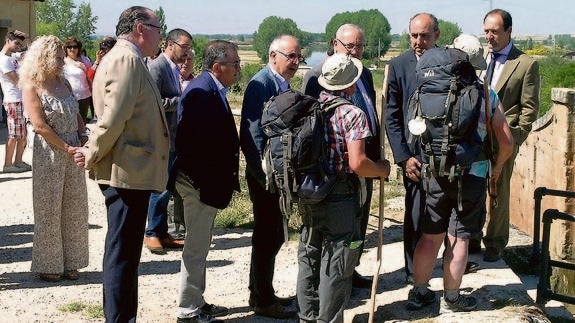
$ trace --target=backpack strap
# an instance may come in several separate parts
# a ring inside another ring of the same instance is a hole
[[[443,133],[442,138],[439,174],[442,175],[446,174],[447,156],[449,149],[449,137],[450,125],[452,121],[452,114],[453,108],[456,102],[457,82],[457,77],[450,77],[450,89],[444,106],[445,110],[445,118],[443,124]],[[452,175],[454,171],[453,166],[450,172],[450,181],[454,180],[453,179]]]

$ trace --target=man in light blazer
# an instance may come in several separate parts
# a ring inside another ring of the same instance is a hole
[[[366,153],[369,159],[375,161],[380,160],[380,125],[377,114],[375,92],[372,75],[370,70],[364,66],[355,91],[351,98],[353,104],[361,109],[367,116],[369,128],[373,136],[366,139]],[[337,29],[335,37],[330,45],[333,49],[333,53],[339,53],[349,55],[361,60],[363,54],[365,43],[365,39],[363,31],[359,26],[352,24],[344,24]],[[324,89],[318,84],[318,78],[321,74],[323,62],[314,67],[305,74],[302,86],[302,91],[307,94],[319,99],[320,92]],[[361,209],[361,222],[360,226],[362,239],[365,239],[366,232],[369,219],[371,201],[373,190],[373,179],[365,178],[366,188],[366,199]],[[356,269],[353,274],[352,281],[353,288],[371,288],[372,280],[359,274]],[[363,243],[360,248],[360,258],[363,251]],[[330,50],[327,54],[332,54]]]
[[[249,282],[250,297],[249,304],[257,315],[282,319],[296,315],[295,308],[291,309],[287,307],[293,302],[293,297],[284,298],[276,296],[273,284],[275,261],[277,255],[285,238],[283,228],[283,216],[280,209],[279,194],[277,190],[272,194],[266,183],[266,175],[262,167],[262,160],[268,139],[260,125],[264,103],[274,96],[289,89],[289,82],[298,70],[299,64],[303,59],[299,42],[295,37],[288,35],[282,35],[275,38],[269,46],[268,55],[268,64],[252,77],[246,88],[243,99],[240,129],[240,138],[241,148],[246,160],[246,179],[253,207],[254,221],[254,228],[252,238],[252,249]]]
[[[159,91],[144,62],[144,57],[156,53],[160,37],[160,24],[154,12],[146,7],[134,6],[125,10],[120,16],[116,29],[118,39],[116,44],[103,59],[93,82],[93,101],[98,120],[84,147],[73,149],[76,162],[83,167],[92,170],[105,198],[108,216],[108,229],[106,237],[103,264],[103,297],[106,322],[135,322],[138,302],[138,272],[148,205],[141,201],[148,201],[151,192],[165,190],[169,148],[169,136]]]
[[[221,322],[213,317],[227,314],[228,308],[206,303],[203,295],[206,287],[206,259],[211,243],[214,220],[218,209],[223,209],[228,206],[234,191],[240,191],[238,172],[239,168],[239,139],[234,119],[226,97],[229,87],[237,81],[240,75],[240,59],[237,52],[237,45],[227,41],[218,40],[208,43],[204,53],[202,73],[191,81],[182,95],[178,112],[178,123],[176,137],[176,159],[171,170],[168,187],[177,190],[183,199],[186,234],[184,248],[182,253],[178,322]]]
[[[539,99],[540,81],[538,65],[536,61],[514,46],[511,40],[512,24],[512,17],[507,11],[500,9],[493,9],[485,15],[483,23],[485,37],[490,51],[486,61],[490,64],[495,58],[495,64],[490,85],[497,93],[504,109],[505,115],[515,142],[514,154],[507,160],[502,169],[494,169],[493,172],[501,172],[497,186],[497,205],[491,204],[489,211],[489,221],[483,241],[486,248],[483,260],[492,262],[500,259],[501,253],[508,243],[509,235],[509,209],[510,181],[516,156],[520,145],[524,142],[532,128],[532,124],[537,118],[539,107]]]
[[[191,53],[192,43],[192,36],[186,31],[182,29],[173,29],[168,33],[164,50],[158,57],[148,63],[149,70],[159,89],[170,135],[170,147],[169,168],[171,167],[175,158],[175,139],[177,127],[177,109],[182,91],[180,81],[180,67]],[[148,220],[144,241],[145,246],[153,253],[164,253],[166,248],[183,248],[184,239],[174,239],[168,232],[168,214],[167,209],[170,197],[173,195],[174,205],[174,218],[183,218],[183,208],[181,196],[174,190],[173,194],[167,190],[160,193],[152,193],[149,203]]]

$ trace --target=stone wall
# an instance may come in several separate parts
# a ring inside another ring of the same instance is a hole
[[[574,157],[575,151],[575,89],[553,88],[552,93],[553,106],[547,114],[535,122],[531,133],[524,144],[520,148],[516,161],[511,183],[510,218],[511,223],[533,236],[534,228],[534,192],[537,187],[566,191],[575,191]],[[574,222],[555,220],[551,226],[550,243],[550,259],[574,262],[573,248]],[[568,270],[553,268],[550,288],[556,292],[571,296],[575,288],[575,272]],[[575,214],[575,205],[573,199],[549,196],[543,196],[541,206],[541,217],[546,209],[554,209],[571,214]]]

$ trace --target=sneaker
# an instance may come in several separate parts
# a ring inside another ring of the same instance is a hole
[[[418,310],[425,306],[432,304],[435,300],[435,292],[427,288],[425,294],[421,295],[416,292],[415,288],[412,288],[409,292],[408,297],[408,301],[406,307],[407,310]]]
[[[24,172],[27,170],[18,167],[14,165],[10,166],[4,166],[3,169],[3,173],[19,173]]]
[[[25,171],[31,171],[32,169],[31,165],[28,164],[22,161],[23,162],[18,162],[14,163],[14,167],[15,166],[24,170]]]
[[[464,296],[460,294],[454,302],[449,301],[446,297],[442,297],[440,307],[440,314],[467,311],[474,310],[477,306],[477,302],[475,298],[471,296]]]
[[[219,306],[212,304],[205,303],[200,309],[202,313],[203,313],[209,316],[214,317],[222,316],[228,314],[228,308],[221,306]]]

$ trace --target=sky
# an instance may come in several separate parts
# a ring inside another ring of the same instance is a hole
[[[292,19],[297,25],[299,29],[307,32],[320,33],[325,32],[325,26],[335,14],[348,11],[352,12],[360,10],[378,9],[387,19],[391,27],[391,34],[400,34],[407,31],[409,19],[417,12],[430,12],[440,19],[455,23],[466,33],[481,35],[483,16],[492,8],[501,8],[510,12],[513,19],[513,36],[526,35],[575,34],[575,1],[571,0],[397,0],[220,0],[149,0],[131,1],[109,0],[74,0],[75,4],[90,3],[93,15],[99,17],[96,26],[96,35],[114,35],[119,15],[125,9],[133,5],[140,5],[155,10],[161,6],[165,13],[168,31],[174,28],[182,28],[193,34],[251,34],[257,31],[259,25],[268,15]]]

